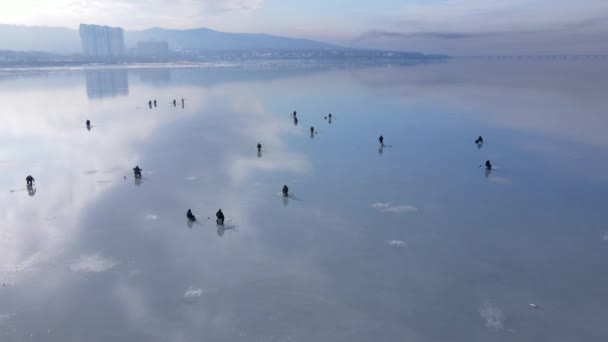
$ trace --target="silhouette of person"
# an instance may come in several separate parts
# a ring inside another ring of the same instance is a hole
[[[381,135],[378,140],[379,140],[379,141],[382,147],[383,145],[384,147],[384,137]]]
[[[176,101],[174,98],[173,103],[174,108],[176,105]]]
[[[492,165],[490,161],[491,160],[487,160],[485,163],[485,166],[486,170],[491,171],[492,169]]]
[[[475,141],[476,144],[483,144],[484,140],[483,140],[482,136],[479,136]]]
[[[156,106],[157,108],[157,102],[155,99],[153,103],[155,108]]]
[[[314,127],[312,126],[311,125],[310,130],[311,134],[314,134]]]
[[[297,113],[295,110],[292,115],[294,118],[297,117]]]
[[[187,218],[191,221],[196,221],[196,217],[193,214],[191,210],[192,209],[188,209],[187,214],[186,213]]]
[[[284,197],[288,197],[289,187],[288,189],[287,185],[284,185],[282,189],[282,193]]]
[[[26,178],[26,181],[27,187],[31,187],[35,181],[35,179],[30,175],[29,174]]]
[[[262,147],[261,143],[258,143],[257,146],[258,153],[261,153],[261,149]]]
[[[332,117],[332,114],[330,113],[329,112],[328,117],[331,121]]]
[[[182,107],[183,109],[184,107],[184,103],[185,103],[183,98],[181,99]]]
[[[90,120],[87,120],[86,123],[86,128],[89,132],[91,129],[91,125]]]
[[[142,176],[141,171],[143,170],[138,166],[137,166],[133,169],[135,178],[141,178]]]
[[[152,102],[151,99],[148,103],[150,110],[152,107]]]
[[[225,218],[223,213],[221,209],[220,208],[216,214],[217,221],[216,219],[217,224],[222,225],[224,224],[224,220]]]

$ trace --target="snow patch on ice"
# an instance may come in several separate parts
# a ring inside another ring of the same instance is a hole
[[[150,214],[152,213],[145,215],[145,219],[150,220],[157,220],[158,218],[159,217],[155,214]]]
[[[14,314],[0,314],[0,321],[3,321],[9,319],[17,314],[12,313]]]
[[[415,207],[410,205],[394,205],[390,203],[377,202],[371,205],[371,206],[381,212],[404,213],[409,213],[416,212],[419,210]]]
[[[193,288],[191,285],[186,291],[184,294],[184,298],[187,299],[195,299],[201,297],[203,293],[203,290],[200,288]]]
[[[8,269],[9,272],[21,272],[27,269],[28,269],[32,268],[40,259],[40,255],[42,255],[38,252],[33,254],[27,258],[17,265],[9,266]]]
[[[511,180],[507,179],[508,178],[496,177],[492,177],[491,176],[490,181],[496,184],[506,185],[507,184],[511,184]]]
[[[103,272],[112,268],[119,264],[115,261],[104,257],[99,254],[92,254],[90,255],[83,255],[79,257],[80,258],[70,265],[70,270],[77,272]]]
[[[391,240],[387,242],[390,245],[394,247],[402,247],[406,245],[407,245],[404,241],[398,240]]]
[[[504,315],[501,309],[495,306],[489,301],[485,301],[479,310],[480,316],[484,320],[486,327],[496,330],[504,330]]]

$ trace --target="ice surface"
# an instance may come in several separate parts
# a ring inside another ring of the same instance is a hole
[[[606,341],[605,313],[608,302],[608,276],[601,266],[607,260],[608,134],[605,91],[608,87],[607,61],[470,61],[458,59],[444,63],[404,66],[299,68],[247,67],[112,68],[108,70],[53,70],[0,74],[0,160],[11,160],[0,164],[0,278],[11,286],[0,287],[0,314],[16,314],[1,321],[0,341],[272,341],[468,341]],[[23,188],[28,173],[36,178],[36,196],[9,190]],[[184,214],[191,207],[200,223],[190,229]],[[215,212],[221,208],[227,217],[225,228],[215,225]],[[284,183],[298,196],[284,201],[279,192]],[[479,165],[489,159],[500,167],[487,175]],[[378,135],[395,147],[378,154]],[[132,179],[135,164],[144,169],[143,182]],[[489,142],[480,149],[471,142],[481,134]],[[186,99],[186,108],[166,106],[174,99]],[[323,133],[310,140],[308,127],[321,128]],[[82,123],[88,118],[99,127],[87,132]],[[330,112],[341,119],[329,125],[323,118]],[[264,156],[257,158],[256,143],[263,144]],[[149,110],[147,102],[156,99],[160,106]],[[297,109],[299,126],[288,116]],[[538,303],[543,310],[531,310],[528,303]]]

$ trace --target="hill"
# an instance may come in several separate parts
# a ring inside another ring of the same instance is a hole
[[[217,50],[283,49],[301,50],[336,48],[336,46],[311,40],[283,37],[266,34],[238,33],[229,33],[216,31],[205,28],[182,30],[177,30],[158,28],[153,28],[141,31],[125,31],[125,41],[127,48],[136,46],[137,41],[167,41],[171,49],[177,50],[188,49]],[[0,50],[29,51],[39,51],[63,54],[82,53],[78,30],[58,27],[26,26],[6,25],[0,24]]]

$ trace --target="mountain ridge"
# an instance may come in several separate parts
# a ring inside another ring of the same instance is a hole
[[[336,45],[303,38],[292,38],[263,33],[235,33],[223,32],[204,27],[189,29],[168,29],[157,27],[153,27],[145,30],[124,31],[126,48],[134,47],[138,41],[167,41],[171,49],[230,50],[265,49],[315,49],[344,48]],[[73,54],[82,52],[78,30],[63,27],[43,26],[31,26],[0,24],[0,50],[39,51],[55,53]]]

